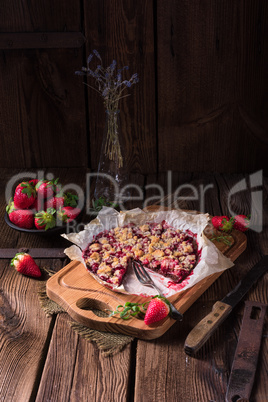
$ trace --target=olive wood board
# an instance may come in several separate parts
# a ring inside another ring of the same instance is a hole
[[[119,333],[147,340],[157,338],[161,336],[175,323],[174,319],[167,317],[163,320],[148,326],[144,323],[143,319],[133,317],[128,320],[123,320],[117,315],[110,317],[102,317],[95,314],[99,310],[103,311],[110,310],[114,311],[119,304],[124,305],[127,301],[142,303],[149,300],[148,298],[115,292],[98,283],[90,274],[82,263],[78,261],[72,261],[66,266],[50,278],[47,282],[47,293],[48,297],[63,307],[70,316],[76,321],[93,329],[108,332]],[[211,275],[201,281],[192,287],[169,298],[173,305],[183,314],[208,288],[221,274],[222,271]],[[215,242],[216,246],[228,257],[233,261],[246,249],[247,238],[244,233],[232,230],[232,246],[227,246],[221,242]],[[209,225],[205,230],[207,237],[212,237],[211,232],[211,228]]]

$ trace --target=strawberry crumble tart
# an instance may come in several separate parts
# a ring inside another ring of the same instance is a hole
[[[188,276],[197,263],[197,246],[193,238],[186,233],[174,228],[164,221],[161,223],[148,223],[138,226],[132,223],[124,226],[103,231],[94,237],[92,242],[83,250],[83,257],[88,270],[97,276],[108,285],[115,287],[119,287],[123,280],[127,270],[129,262],[133,259],[139,260],[145,267],[150,269],[171,279],[174,283],[178,283]]]

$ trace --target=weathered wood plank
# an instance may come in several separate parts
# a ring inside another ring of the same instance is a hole
[[[1,167],[15,167],[62,166],[86,166],[87,162],[86,149],[86,134],[84,114],[84,102],[83,93],[77,84],[74,75],[77,65],[81,63],[81,50],[77,52],[73,50],[44,50],[40,51],[30,50],[19,53],[9,52],[5,57],[5,63],[0,65],[3,82],[1,88],[2,110],[5,117],[5,133],[2,147]],[[15,159],[12,155],[16,155]]]
[[[187,209],[187,205],[185,201],[185,194],[187,189],[188,183],[190,183],[192,177],[192,173],[188,172],[166,171],[153,174],[147,175],[146,179],[145,194],[145,206],[152,205],[159,205],[172,208],[176,208]]]
[[[213,171],[236,172],[250,171],[266,166],[267,142],[266,136],[267,126],[263,120],[263,115],[267,115],[267,106],[262,96],[267,92],[266,68],[267,62],[267,53],[264,47],[264,41],[268,27],[265,21],[268,14],[267,2],[250,0],[242,5],[229,0],[224,2],[207,1],[202,3],[183,1],[178,2],[173,0],[166,2],[159,0],[157,4],[157,66],[158,88],[158,108],[159,170]]]
[[[50,32],[28,33],[15,33],[0,33],[0,49],[13,49],[36,49],[47,48],[45,49],[54,48],[77,48],[82,46],[85,40],[81,32],[70,32],[64,33]]]
[[[118,67],[129,66],[129,71],[124,72],[125,79],[129,78],[134,72],[139,74],[139,83],[128,89],[129,96],[121,100],[119,107],[120,111],[121,130],[125,138],[126,148],[122,151],[128,171],[143,173],[143,174],[156,172],[156,162],[157,154],[156,143],[155,86],[154,51],[153,2],[140,0],[135,2],[120,0],[111,2],[90,0],[84,2],[85,18],[85,33],[88,40],[86,50],[88,55],[96,48],[103,59],[104,66],[108,66],[115,58]],[[92,169],[96,170],[98,164],[102,137],[104,132],[105,114],[101,97],[94,91],[88,88],[88,107],[91,163]],[[87,80],[91,85],[93,81]]]
[[[0,294],[0,334],[0,359],[1,363],[0,372],[0,390],[1,398],[6,401],[17,401],[21,402],[28,401],[34,394],[37,382],[39,382],[40,372],[44,363],[44,358],[46,354],[46,344],[49,339],[49,335],[52,324],[52,319],[44,319],[44,313],[40,308],[37,293],[40,285],[40,281],[25,277],[18,273],[9,264],[9,262],[0,262],[0,281],[1,285]]]
[[[69,319],[66,314],[62,314],[56,318],[56,324],[53,333],[36,400],[38,401],[51,400],[55,401],[72,400],[77,400],[123,402],[127,400],[130,377],[131,351],[131,346],[129,345],[120,353],[113,357],[103,357],[95,346],[78,336],[75,332],[71,330],[68,324]]]
[[[0,87],[0,108],[3,118],[0,167],[7,167],[70,166],[87,166],[86,125],[84,92],[79,86],[75,76],[75,72],[82,62],[82,49],[56,49],[43,50],[27,49],[25,50],[11,50],[3,51],[0,66],[2,81]],[[17,2],[11,1],[8,8],[3,4],[0,19],[2,30],[9,32],[55,31],[81,31],[80,4],[77,0],[70,5],[61,1],[56,5],[49,1],[18,7]]]

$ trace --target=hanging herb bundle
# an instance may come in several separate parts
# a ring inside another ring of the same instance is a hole
[[[91,77],[95,80],[95,87],[88,84],[87,85],[98,92],[103,97],[105,109],[108,116],[107,126],[108,131],[107,140],[105,148],[105,154],[108,155],[109,159],[118,162],[118,166],[122,168],[123,160],[118,134],[118,119],[115,117],[119,110],[119,100],[126,96],[130,95],[128,94],[124,95],[123,92],[139,81],[137,73],[133,74],[129,80],[123,80],[122,75],[124,70],[128,70],[128,66],[117,69],[117,63],[115,59],[106,69],[103,65],[102,59],[97,50],[94,50],[89,56],[87,60],[87,67],[82,67],[81,71],[76,71],[76,75],[84,75]],[[94,58],[97,59],[97,67],[94,69],[90,67]]]

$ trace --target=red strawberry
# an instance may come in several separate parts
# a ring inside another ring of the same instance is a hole
[[[58,218],[64,222],[69,222],[73,220],[80,214],[81,210],[81,209],[68,206],[61,208],[58,212]]]
[[[23,253],[17,253],[11,262],[11,266],[15,267],[16,270],[20,273],[24,275],[32,277],[37,278],[41,277],[41,273],[40,269],[34,260],[29,254],[25,253],[21,252]]]
[[[56,210],[52,208],[48,208],[47,211],[39,211],[39,212],[35,214],[35,220],[34,218],[35,227],[39,230],[47,230],[52,228],[56,226],[56,219],[54,213],[55,215]]]
[[[34,187],[35,187],[39,180],[37,179],[32,179],[28,181],[30,182],[29,183]]]
[[[34,225],[34,214],[32,210],[22,209],[16,209],[12,200],[11,200],[6,208],[10,221],[17,226],[21,228],[31,229]]]
[[[46,199],[52,197],[54,194],[54,185],[53,181],[41,180],[37,183],[36,188],[37,192],[37,196],[43,199]]]
[[[46,200],[41,197],[37,196],[32,206],[31,205],[31,209],[32,209],[36,212],[44,210],[46,210],[47,206],[46,208]]]
[[[161,320],[167,317],[170,313],[170,306],[169,301],[165,298],[161,296],[155,296],[150,302],[147,309],[144,320],[145,324],[148,325]]]
[[[215,229],[218,230],[222,231],[229,232],[233,229],[233,222],[234,224],[233,218],[230,218],[226,216],[214,216],[211,221]]]
[[[247,231],[250,223],[250,220],[248,216],[244,215],[236,215],[234,218],[234,229],[238,230],[242,232],[243,232]]]
[[[46,208],[52,208],[56,210],[58,210],[62,207],[64,206],[64,197],[56,196],[54,196],[48,200],[46,204]]]
[[[26,181],[21,183],[16,187],[14,197],[14,203],[16,208],[24,209],[28,208],[34,203],[36,196],[36,192],[32,185],[28,182]]]

